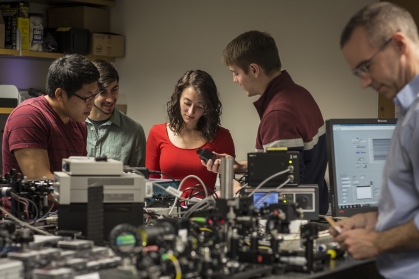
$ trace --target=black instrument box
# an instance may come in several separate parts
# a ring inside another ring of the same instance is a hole
[[[44,28],[44,49],[50,52],[57,52],[69,54],[74,54],[87,55],[90,51],[90,33],[88,29],[71,27],[62,27],[58,28]]]
[[[300,183],[300,153],[297,151],[270,151],[266,152],[258,152],[248,153],[248,185],[251,187],[256,187],[264,181],[263,188],[277,187],[288,180],[291,176],[293,178],[285,184],[288,186],[298,186]],[[283,171],[285,172],[280,175],[274,175]],[[264,180],[270,177],[272,178],[266,181]]]

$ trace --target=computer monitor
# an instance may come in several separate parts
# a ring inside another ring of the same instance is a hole
[[[331,119],[326,121],[326,126],[328,157],[330,193],[332,216],[339,217],[348,217],[358,213],[366,212],[376,210],[382,182],[383,170],[389,149],[391,140],[396,124],[397,119]]]
[[[266,204],[269,205],[278,203],[278,193],[276,192],[271,193],[263,192],[255,192],[253,195],[253,199],[255,207],[256,207],[259,209]]]

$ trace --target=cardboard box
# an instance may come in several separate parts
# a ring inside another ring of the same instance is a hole
[[[72,27],[83,28],[87,29],[91,32],[102,32],[106,33],[110,32],[110,12],[108,9],[92,7],[80,6],[73,7],[52,7],[48,9],[48,23],[47,27],[51,28],[68,27]]]
[[[0,48],[3,49],[5,48],[5,26],[3,18],[0,12]]]
[[[96,33],[91,33],[91,55],[107,56],[112,57],[124,57],[125,51],[125,37],[121,35],[114,34]]]
[[[30,45],[29,44],[29,3],[25,1],[21,1],[17,2],[4,2],[0,3],[0,11],[2,15],[5,25],[5,48],[12,49],[16,49],[29,50]],[[21,37],[19,41],[17,29],[19,30]],[[20,42],[20,45],[17,43]]]

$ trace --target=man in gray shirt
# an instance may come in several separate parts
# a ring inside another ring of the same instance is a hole
[[[93,62],[100,72],[100,78],[98,82],[100,92],[94,100],[94,105],[88,118],[86,121],[88,133],[87,142],[87,148],[88,156],[95,157],[106,155],[109,158],[122,161],[124,165],[128,165],[131,167],[144,167],[145,163],[145,152],[146,140],[144,131],[142,125],[133,120],[115,108],[119,93],[119,76],[117,70],[114,65],[103,60],[93,60]]]

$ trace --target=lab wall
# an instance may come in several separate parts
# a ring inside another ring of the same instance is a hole
[[[214,79],[217,85],[223,105],[222,126],[230,130],[235,143],[237,160],[246,159],[247,152],[254,151],[257,128],[260,120],[252,103],[259,97],[248,97],[238,84],[234,84],[231,72],[221,61],[222,51],[229,42],[241,33],[251,30],[258,30],[270,33],[276,40],[283,66],[296,82],[310,91],[321,108],[324,118],[377,117],[377,94],[371,90],[360,89],[359,80],[353,76],[340,51],[339,40],[342,29],[352,15],[363,6],[378,1],[366,0],[266,0],[261,1],[245,0],[222,0],[200,1],[193,0],[167,1],[162,0],[146,1],[118,0],[111,14],[112,31],[126,35],[126,57],[115,61],[120,73],[120,92],[125,94],[128,105],[128,115],[141,123],[147,134],[153,124],[166,122],[166,113],[165,106],[179,78],[189,69],[199,69],[207,71]]]

